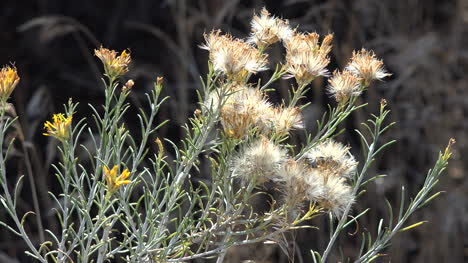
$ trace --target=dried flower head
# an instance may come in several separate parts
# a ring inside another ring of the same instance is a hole
[[[220,31],[212,31],[211,33],[205,36],[206,44],[200,47],[207,50],[210,52],[210,61],[216,71],[220,71],[227,75],[229,79],[236,81],[245,82],[250,74],[259,72],[267,69],[267,55],[260,52],[259,50],[242,40],[233,38],[231,35],[220,35]]]
[[[346,69],[362,79],[364,82],[364,86],[369,86],[372,80],[380,80],[386,77],[392,75],[384,69],[382,60],[377,59],[373,51],[369,51],[362,48],[359,52],[353,51],[353,54],[351,60],[346,67]]]
[[[347,184],[345,179],[316,170],[311,170],[309,175],[307,178],[307,196],[310,201],[318,203],[321,208],[332,212],[335,216],[339,217],[345,209],[348,204],[353,202],[354,200],[351,187]]]
[[[266,112],[270,112],[272,109],[271,103],[267,101],[264,94],[258,89],[241,86],[230,95],[222,106],[220,111],[221,115],[221,122],[226,135],[232,138],[241,139],[248,135],[252,130],[260,125],[263,116]],[[215,103],[216,97],[212,99],[211,103]]]
[[[106,75],[110,78],[117,78],[128,72],[128,67],[131,61],[130,54],[124,50],[119,56],[116,51],[108,49],[101,47],[95,50],[95,55],[102,61]]]
[[[45,128],[47,132],[42,135],[48,136],[52,136],[62,141],[66,141],[69,137],[70,133],[70,128],[72,121],[72,116],[65,117],[64,114],[60,113],[58,114],[54,114],[53,117],[53,123],[49,121],[46,121],[44,125],[44,130]]]
[[[317,169],[328,174],[333,174],[338,177],[349,177],[353,175],[357,167],[357,163],[354,158],[349,152],[350,148],[330,139],[319,144],[307,152],[305,156],[308,161],[312,167]]]
[[[273,132],[279,135],[283,135],[287,134],[290,130],[295,129],[302,129],[303,127],[302,115],[300,109],[297,107],[279,107],[274,109],[270,111],[264,111],[262,118],[262,127],[263,131],[268,132]]]
[[[263,137],[243,147],[237,156],[233,160],[232,165],[234,173],[235,174],[245,180],[249,181],[255,178],[257,184],[261,184],[276,177],[282,163],[286,160],[287,155],[287,151],[266,138]]]
[[[332,78],[327,81],[329,82],[328,89],[328,93],[334,97],[338,103],[343,103],[349,100],[349,98],[360,95],[361,93],[360,83],[361,79],[349,71],[345,70],[344,72],[334,71]]]
[[[121,185],[123,185],[131,183],[131,181],[126,179],[129,177],[130,173],[128,169],[125,169],[120,175],[116,175],[118,174],[119,166],[115,164],[111,170],[106,166],[103,167],[104,172],[104,176],[106,180],[107,186],[109,192],[113,192],[118,189]]]
[[[17,73],[17,71],[15,67],[5,66],[0,71],[0,100],[3,104],[6,102],[17,85],[20,79]]]
[[[330,61],[328,55],[332,47],[331,42],[334,36],[330,34],[323,39],[321,44],[319,46],[319,35],[316,33],[310,33],[306,34],[302,33],[297,33],[292,37],[290,41],[285,42],[286,52],[286,61],[285,70],[289,73],[288,77],[295,77],[295,78],[299,85],[307,85],[316,78],[320,76],[328,76],[329,72],[326,68]]]
[[[306,166],[303,162],[297,162],[292,159],[290,159],[283,163],[277,173],[276,181],[281,185],[281,189],[283,193],[283,199],[285,206],[288,210],[288,214],[290,218],[294,218],[300,213],[304,201],[307,200],[307,186],[306,182],[307,170],[308,170]]]
[[[249,38],[249,42],[253,42],[259,47],[264,48],[270,45],[279,41],[279,40],[286,41],[290,40],[294,34],[294,30],[290,27],[288,21],[270,15],[270,13],[264,8],[260,11],[260,15],[254,15],[254,16],[251,22],[251,35]]]

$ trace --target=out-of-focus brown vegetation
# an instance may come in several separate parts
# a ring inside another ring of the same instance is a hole
[[[9,175],[13,178],[32,169],[38,194],[38,202],[44,227],[57,231],[57,222],[53,219],[47,188],[55,189],[56,183],[50,165],[56,158],[55,142],[42,137],[42,123],[53,112],[57,112],[70,96],[82,103],[78,114],[87,115],[86,103],[99,104],[104,97],[98,61],[93,56],[93,49],[101,45],[119,50],[130,48],[134,62],[128,74],[136,83],[131,96],[133,107],[139,107],[156,76],[163,75],[167,83],[166,93],[172,97],[171,103],[166,105],[159,117],[173,120],[157,136],[176,140],[184,133],[179,127],[196,107],[196,90],[200,87],[199,76],[206,73],[207,54],[197,47],[203,42],[203,33],[217,27],[240,37],[248,35],[250,20],[254,11],[266,6],[270,12],[288,19],[292,25],[300,25],[301,30],[334,33],[333,66],[344,67],[354,50],[363,47],[374,50],[394,75],[382,83],[377,83],[364,96],[370,107],[353,116],[347,124],[351,128],[356,127],[378,108],[380,98],[385,98],[392,110],[392,120],[399,123],[386,134],[387,139],[398,139],[397,143],[378,160],[373,172],[389,176],[369,186],[368,191],[355,206],[356,211],[369,206],[372,210],[362,222],[368,229],[356,225],[356,233],[349,233],[341,241],[343,252],[350,256],[355,255],[359,248],[360,232],[368,230],[373,232],[380,217],[385,216],[384,196],[394,203],[399,202],[398,191],[405,184],[411,194],[422,183],[426,170],[451,136],[457,139],[454,157],[439,187],[446,194],[415,215],[414,221],[425,219],[431,222],[396,238],[381,262],[466,262],[468,258],[468,182],[463,171],[467,169],[467,149],[468,105],[467,52],[468,1],[464,0],[396,0],[312,1],[308,0],[258,1],[225,0],[105,1],[23,1],[3,0],[0,4],[0,65],[15,61],[22,81],[12,96],[21,122],[11,136],[24,135],[17,143],[14,157],[9,162]],[[281,250],[272,244],[231,249],[227,262],[240,262],[251,259],[261,262],[288,262]],[[297,231],[297,262],[310,262],[309,249],[313,247],[323,251],[328,237],[318,230]],[[25,245],[6,230],[0,229],[0,262],[31,262],[24,254]],[[313,129],[315,121],[330,102],[324,94],[325,80],[314,83],[315,87],[308,95],[313,104],[304,112],[308,129]],[[19,206],[20,211],[34,210],[33,196],[25,195]],[[282,46],[276,45],[269,50],[270,55],[278,61]],[[358,137],[351,134],[344,135],[348,141],[355,142],[354,149],[358,154]],[[287,85],[285,81],[276,90],[284,96],[287,91]],[[37,225],[31,220],[30,231],[37,231]],[[25,193],[31,188],[29,183],[24,183]],[[127,119],[130,123],[138,119]],[[338,258],[330,258],[333,263]]]

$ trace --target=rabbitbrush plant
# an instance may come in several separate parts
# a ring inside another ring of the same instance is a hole
[[[327,69],[333,36],[328,35],[321,39],[318,34],[300,32],[291,28],[286,20],[271,16],[265,9],[253,17],[251,35],[246,41],[218,31],[213,31],[205,35],[206,43],[200,47],[209,51],[209,71],[199,94],[199,107],[185,126],[185,138],[179,143],[163,138],[151,139],[166,122],[155,122],[160,107],[168,98],[163,96],[163,78],[157,78],[151,93],[147,95],[150,112],[139,111],[141,136],[132,136],[123,120],[124,114],[131,114],[127,98],[135,84],[132,80],[122,81],[131,61],[131,55],[125,51],[119,53],[101,47],[94,52],[104,66],[103,88],[106,96],[102,106],[88,105],[94,113],[86,119],[76,120],[73,115],[82,107],[70,100],[62,113],[55,114],[44,126],[44,134],[59,142],[60,162],[53,167],[61,192],[50,196],[56,203],[55,213],[60,225],[60,232],[44,230],[44,243],[33,240],[25,227],[25,222],[33,219],[35,212],[19,214],[16,207],[24,177],[15,182],[9,182],[5,165],[12,142],[7,142],[4,135],[17,119],[5,113],[14,106],[6,101],[20,80],[15,67],[5,66],[0,73],[0,148],[5,149],[0,155],[1,205],[13,223],[2,222],[3,226],[24,239],[28,248],[25,253],[40,262],[182,262],[197,258],[211,257],[222,263],[229,247],[267,241],[277,243],[293,262],[295,251],[288,246],[289,232],[310,226],[310,218],[321,217],[329,223],[330,238],[324,251],[311,251],[312,262],[327,262],[341,233],[349,226],[356,223],[368,210],[354,211],[353,206],[364,192],[364,186],[380,176],[366,174],[378,154],[395,141],[380,142],[379,137],[394,124],[384,121],[389,112],[383,99],[380,103],[380,110],[357,130],[365,154],[362,160],[355,159],[346,143],[337,141],[336,136],[342,132],[340,126],[353,112],[367,105],[357,103],[359,96],[374,82],[390,75],[373,52],[364,49],[354,52],[347,67],[332,73]],[[361,239],[362,246],[352,259],[356,262],[369,262],[374,260],[396,234],[422,224],[407,225],[408,217],[439,194],[432,192],[451,155],[452,139],[431,170],[418,194],[405,204],[405,193],[402,187],[401,202],[395,214],[391,204],[387,201],[390,217],[379,221],[377,235],[364,234]],[[310,104],[304,100],[311,82],[320,77],[329,77],[326,92],[336,101],[317,123],[317,131],[313,134],[305,131],[301,111]],[[278,106],[269,101],[268,94],[280,78],[290,78],[295,80],[289,96]],[[268,46],[280,41],[285,47],[285,61],[268,62]],[[270,199],[268,212],[256,213],[249,202],[255,195],[264,195]],[[251,76],[277,63],[269,79],[249,82]],[[88,153],[92,163],[83,165],[75,155],[79,147]],[[292,145],[290,138],[302,130],[307,134],[301,145]],[[192,180],[193,175],[210,173],[209,182]],[[91,146],[80,145],[80,137],[95,138]],[[152,154],[147,146],[155,142],[159,150]],[[201,169],[200,162],[208,162],[210,169]],[[176,157],[168,162],[170,152]]]

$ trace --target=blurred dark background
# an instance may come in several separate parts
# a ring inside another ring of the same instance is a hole
[[[463,171],[467,165],[467,140],[468,80],[466,76],[468,59],[468,0],[360,0],[338,1],[291,0],[277,1],[206,0],[169,0],[165,1],[133,0],[96,1],[24,0],[1,0],[0,5],[0,65],[14,63],[22,79],[12,98],[19,116],[24,138],[13,159],[12,180],[26,171],[22,160],[26,150],[30,156],[45,227],[56,229],[46,188],[57,188],[50,166],[57,156],[54,142],[42,136],[42,123],[55,112],[60,112],[70,96],[81,103],[78,115],[89,115],[88,103],[101,104],[104,95],[100,78],[101,66],[92,51],[101,45],[117,50],[130,49],[134,63],[126,77],[134,79],[136,83],[130,99],[133,108],[142,106],[156,76],[164,76],[166,85],[165,93],[173,98],[164,107],[159,117],[171,120],[171,124],[160,130],[158,136],[178,140],[183,133],[179,127],[196,107],[196,90],[200,88],[199,76],[206,73],[207,53],[197,47],[203,42],[203,33],[217,27],[239,37],[247,37],[251,15],[265,5],[271,13],[287,19],[302,31],[315,31],[321,34],[333,32],[335,37],[330,69],[343,68],[354,50],[363,47],[374,50],[378,57],[383,58],[387,68],[394,75],[384,82],[376,83],[362,98],[370,105],[351,117],[346,126],[352,129],[378,109],[380,99],[385,97],[392,112],[390,118],[398,123],[383,139],[397,139],[398,143],[384,153],[370,173],[389,175],[368,186],[368,191],[355,206],[356,212],[370,206],[371,212],[362,221],[356,235],[346,233],[341,241],[345,254],[352,256],[358,252],[361,232],[369,230],[374,233],[380,217],[386,216],[383,199],[387,196],[395,205],[399,200],[399,189],[403,184],[412,195],[420,187],[427,170],[451,136],[457,140],[453,158],[437,189],[445,191],[443,195],[413,216],[412,223],[423,219],[431,221],[414,230],[400,234],[377,262],[468,262],[468,182]],[[280,250],[271,244],[232,249],[226,262],[240,262],[250,259],[259,263],[288,262]],[[25,244],[2,228],[0,232],[0,262],[32,262],[24,254]],[[298,232],[296,241],[300,252],[296,262],[311,262],[309,248],[325,249],[327,235],[322,231],[306,230]],[[313,131],[315,119],[321,115],[330,101],[323,92],[326,80],[316,80],[309,95],[312,105],[305,112],[307,127]],[[32,210],[31,198],[26,194],[19,204],[19,212]],[[269,52],[272,61],[281,61],[281,45],[274,45]],[[358,138],[351,132],[340,137],[357,149]],[[285,95],[290,83],[282,81],[276,86],[278,95]],[[127,122],[137,124],[137,119],[129,114]],[[29,230],[33,233],[38,229],[32,223]]]

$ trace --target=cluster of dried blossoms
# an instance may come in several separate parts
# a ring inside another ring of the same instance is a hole
[[[254,180],[259,185],[272,181],[282,186],[285,205],[293,217],[301,211],[301,207],[305,201],[310,201],[338,216],[354,198],[351,188],[347,181],[356,173],[357,163],[347,147],[332,140],[325,140],[309,150],[300,161],[289,155],[285,147],[278,144],[278,138],[286,138],[293,129],[303,128],[302,114],[298,107],[285,105],[275,106],[267,100],[267,96],[262,90],[249,86],[248,81],[250,75],[267,69],[267,47],[280,41],[286,49],[285,61],[282,67],[283,77],[296,79],[298,90],[302,89],[318,77],[330,75],[327,67],[330,61],[329,55],[332,49],[332,35],[328,34],[321,41],[318,33],[302,33],[290,27],[288,21],[270,15],[264,8],[259,15],[254,15],[251,24],[251,33],[247,41],[223,34],[218,30],[205,35],[206,44],[200,47],[209,51],[209,60],[214,70],[225,76],[226,80],[223,86],[227,95],[221,103],[221,92],[215,91],[208,95],[204,104],[206,108],[220,107],[221,123],[225,136],[246,142],[233,159],[232,164],[234,174],[245,180]],[[328,82],[327,93],[335,99],[342,106],[361,94],[363,90],[369,86],[372,80],[380,80],[389,75],[383,67],[383,62],[375,57],[374,52],[363,50],[354,53],[349,63],[343,71],[334,71]]]
[[[305,158],[296,161],[293,157],[289,156],[284,148],[265,138],[262,138],[243,147],[233,162],[234,172],[245,180],[256,179],[256,184],[262,184],[268,181],[272,181],[281,184],[285,203],[294,218],[301,209],[304,202],[308,200],[317,204],[323,209],[330,211],[339,216],[349,202],[353,202],[352,190],[347,181],[355,174],[357,163],[347,147],[331,139],[319,144],[305,154]]]
[[[292,38],[294,34],[294,30],[290,27],[288,21],[271,16],[269,12],[264,8],[261,11],[260,16],[255,15],[251,22],[251,35],[249,38],[249,42],[254,43],[261,49],[263,49],[279,41],[288,41]]]
[[[315,78],[322,76],[328,76],[329,72],[326,68],[330,61],[328,55],[332,47],[331,42],[334,37],[330,34],[323,39],[321,44],[319,44],[319,35],[316,33],[296,33],[291,39],[291,40],[284,43],[286,50],[286,70],[289,74],[290,77],[294,77],[300,87],[310,84]]]
[[[275,106],[266,99],[266,94],[257,88],[254,88],[247,85],[236,85],[229,87],[228,91],[230,94],[225,101],[221,103],[219,99],[219,93],[214,92],[208,96],[204,106],[211,107],[216,107],[222,104],[220,108],[221,120],[225,135],[232,138],[243,139],[254,132],[267,135],[275,134],[280,135],[286,135],[290,130],[302,128],[302,118],[301,113],[298,107]]]
[[[221,35],[221,31],[212,31],[211,33],[205,36],[206,44],[200,47],[209,51],[210,53],[210,60],[215,70],[224,72],[229,79],[238,82],[245,82],[250,73],[251,74],[268,69],[266,65],[267,63],[267,55],[262,53],[248,43],[242,40],[233,38],[231,35]]]

